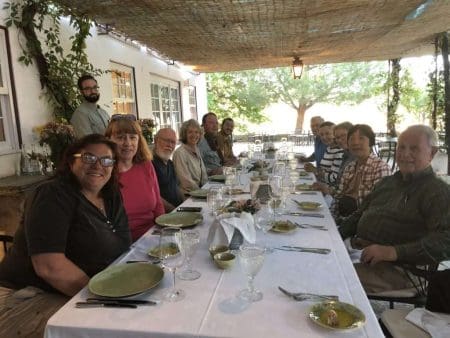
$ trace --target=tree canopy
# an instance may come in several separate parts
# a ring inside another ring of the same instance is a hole
[[[229,116],[253,122],[264,122],[264,117],[261,112],[271,102],[284,102],[297,110],[296,130],[302,130],[305,112],[315,104],[320,102],[337,103],[349,103],[356,104],[372,96],[379,94],[386,80],[385,65],[379,61],[370,63],[348,63],[328,65],[306,66],[301,79],[293,79],[290,68],[261,69],[241,72],[215,73],[208,75],[208,99],[209,109],[215,112],[221,117]]]

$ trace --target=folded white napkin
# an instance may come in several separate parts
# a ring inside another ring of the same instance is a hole
[[[352,263],[359,263],[361,258],[362,250],[356,249],[351,246],[351,238],[348,238],[344,240],[344,244],[348,252],[351,259]]]
[[[416,308],[407,315],[405,319],[426,331],[434,338],[446,338],[450,337],[450,315],[433,312],[427,310],[423,308]]]
[[[256,233],[254,224],[254,220],[251,214],[246,212],[238,213],[223,214],[219,216],[217,221],[211,226],[210,231],[208,238],[208,242],[211,244],[225,244],[229,245],[233,236],[235,229],[238,229],[246,241],[253,244],[256,242]]]

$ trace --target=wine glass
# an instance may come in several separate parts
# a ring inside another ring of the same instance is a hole
[[[273,168],[273,175],[276,176],[284,176],[286,168],[285,163],[281,162],[276,162]]]
[[[186,268],[178,274],[178,277],[183,280],[195,280],[200,278],[201,274],[199,271],[193,270],[191,261],[197,250],[200,240],[200,233],[196,230],[184,230],[181,237],[182,241],[181,242],[182,246],[181,247],[185,254],[186,262]]]
[[[273,225],[272,221],[273,215],[270,209],[267,205],[261,205],[261,206],[260,210],[255,213],[254,216],[254,221],[256,226],[260,228],[263,232],[265,237],[270,229],[271,229]],[[272,253],[273,249],[266,243],[264,247],[266,253]]]
[[[173,273],[173,287],[164,294],[164,299],[171,302],[178,301],[184,299],[185,295],[184,291],[175,287],[175,281],[176,269],[183,265],[185,258],[185,253],[182,247],[182,231],[180,228],[173,227],[169,228],[163,228],[160,233],[159,250],[160,258],[163,266]]]
[[[270,176],[268,183],[270,187],[269,192],[270,197],[269,204],[270,208],[273,210],[274,220],[275,220],[277,212],[277,208],[278,209],[281,203],[282,193],[282,177],[280,176],[272,176],[271,178]]]
[[[223,172],[225,176],[225,186],[229,188],[233,188],[234,183],[235,185],[236,175],[236,168],[232,167],[224,167],[223,170]]]
[[[261,300],[263,297],[263,293],[255,288],[253,282],[256,275],[262,267],[264,260],[264,248],[256,245],[248,244],[244,244],[240,246],[239,253],[240,263],[243,270],[247,277],[247,288],[240,291],[239,293],[239,297],[249,302],[255,302]]]

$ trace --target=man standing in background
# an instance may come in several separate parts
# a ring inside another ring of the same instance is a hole
[[[100,97],[98,83],[92,75],[87,74],[78,79],[78,87],[83,97],[83,101],[73,114],[70,122],[73,126],[76,137],[80,138],[86,135],[95,133],[104,134],[110,118],[109,114],[98,105],[96,104]]]

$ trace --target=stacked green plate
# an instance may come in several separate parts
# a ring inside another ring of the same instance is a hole
[[[213,176],[209,176],[209,180],[211,181],[218,182],[225,182],[225,175],[211,175]]]
[[[90,292],[96,295],[104,297],[126,297],[141,293],[155,287],[162,279],[164,275],[163,269],[156,265],[145,263],[132,263],[130,264],[123,264],[111,266],[92,277],[89,282],[88,287]]]
[[[175,212],[173,213],[165,214],[158,217],[155,220],[156,223],[161,226],[174,227],[188,227],[196,225],[203,221],[203,217],[201,213],[195,212]]]
[[[199,198],[206,199],[207,197],[208,190],[204,189],[197,189],[199,190],[194,190],[189,192],[189,195],[195,198]]]

